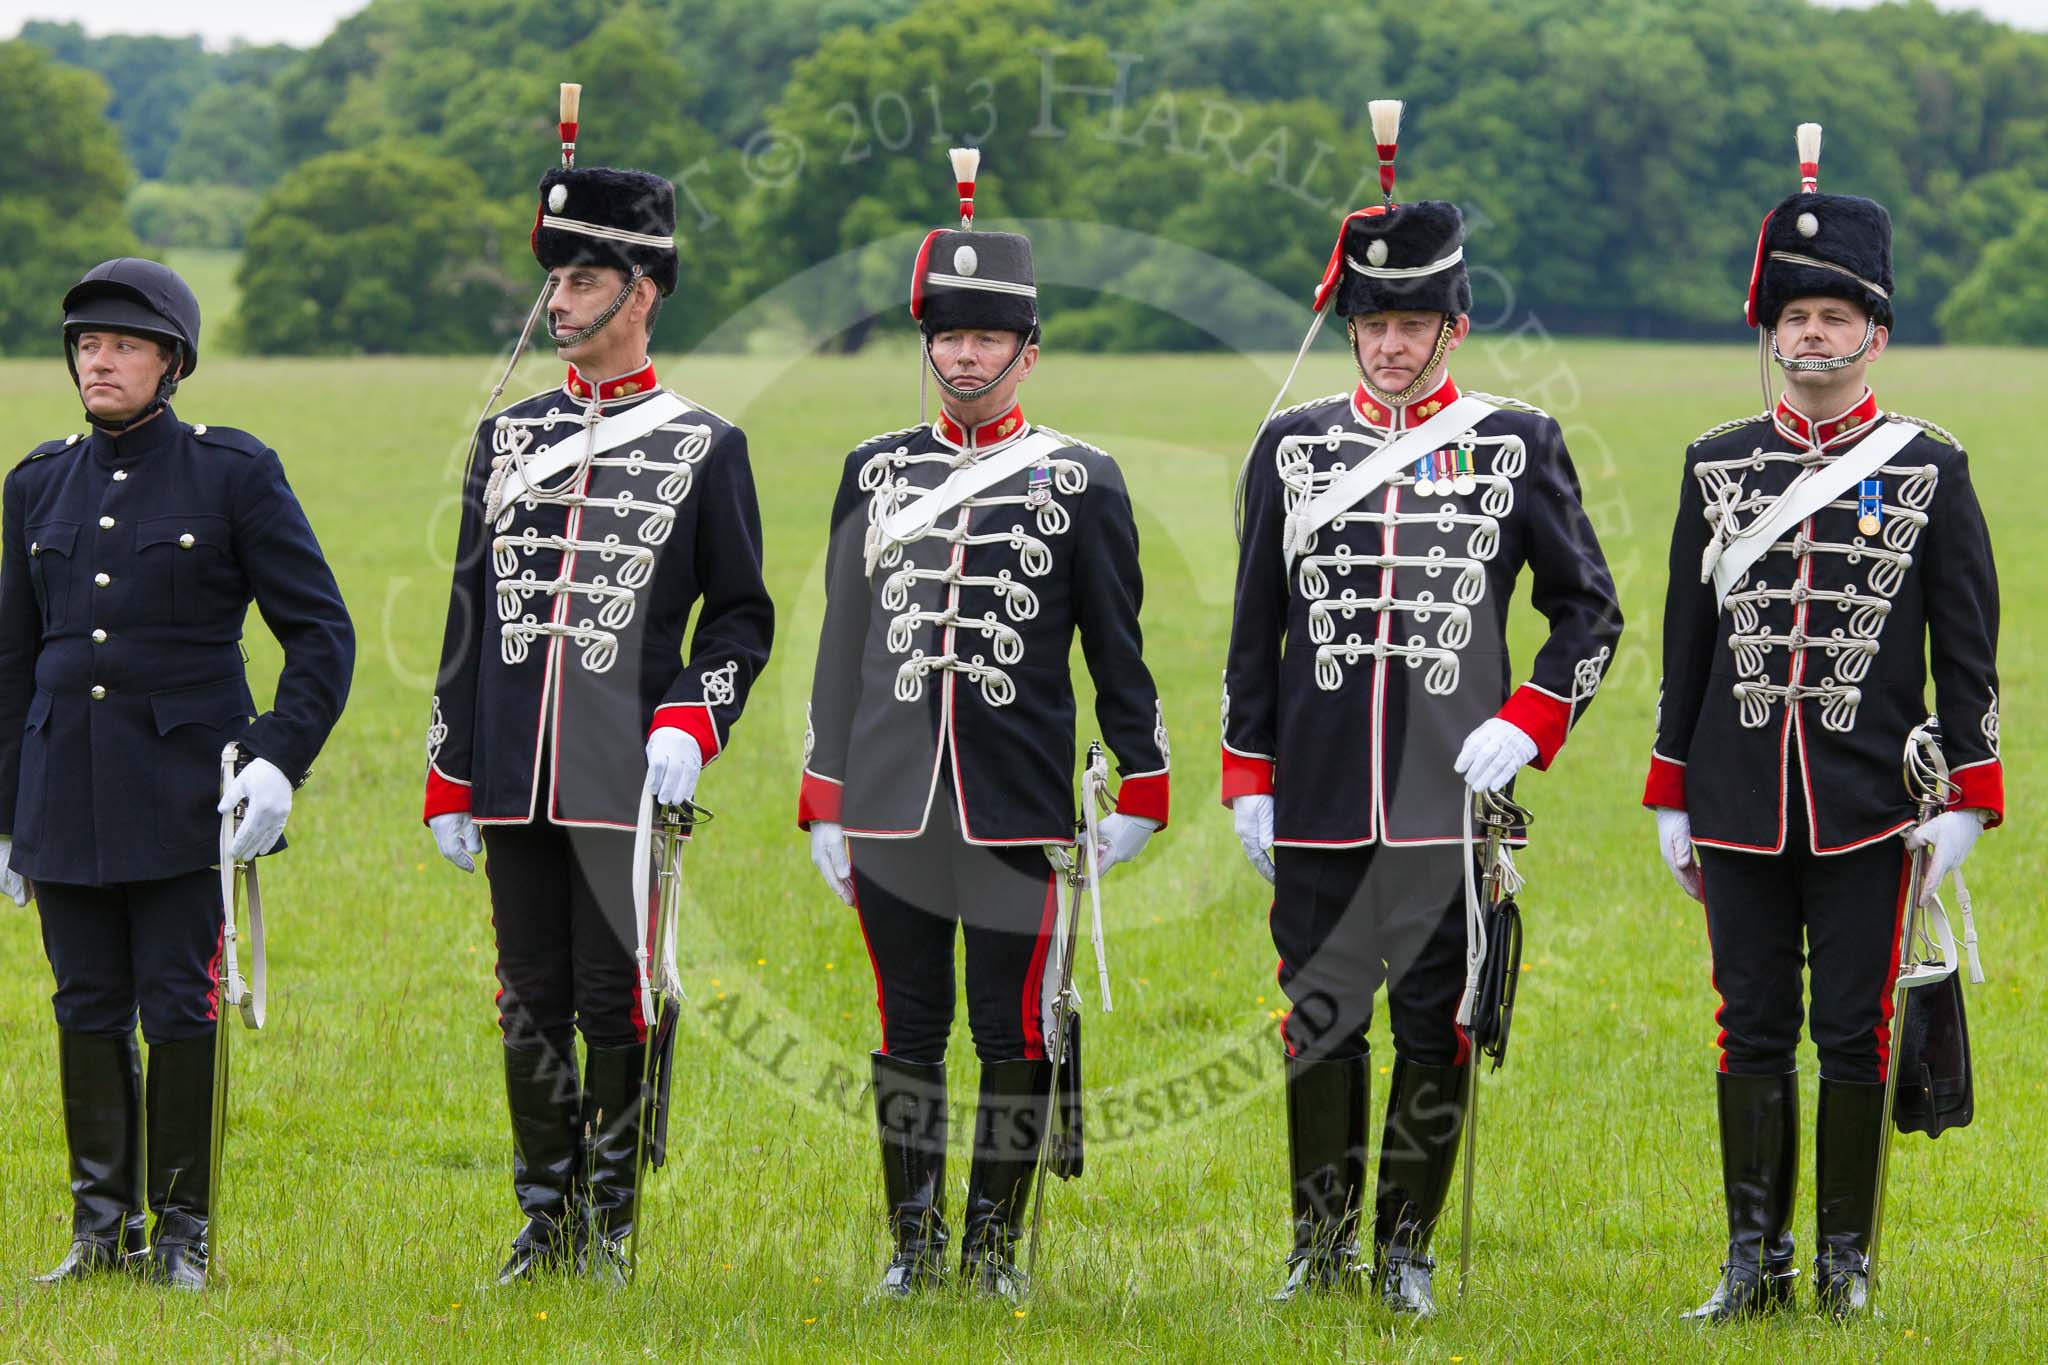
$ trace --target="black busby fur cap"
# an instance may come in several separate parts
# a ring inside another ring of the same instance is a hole
[[[1018,233],[941,229],[929,233],[919,251],[912,281],[911,311],[926,336],[949,330],[973,328],[1033,333],[1039,325],[1030,239]]]
[[[597,265],[629,272],[636,265],[668,296],[679,279],[679,259],[673,240],[676,223],[675,191],[672,182],[651,173],[602,167],[551,168],[539,183],[539,203],[531,239],[534,255],[545,270],[567,265]]]
[[[1470,313],[1472,297],[1468,274],[1462,259],[1463,231],[1461,214],[1453,202],[1425,200],[1360,211],[1347,218],[1339,240],[1340,267],[1334,304],[1337,314],[1346,318],[1388,311],[1430,311],[1453,316]],[[1459,259],[1423,274],[1389,273],[1422,269],[1454,256]]]
[[[1894,289],[1890,220],[1887,210],[1873,199],[1802,191],[1783,200],[1764,221],[1752,278],[1749,317],[1752,325],[1773,328],[1784,306],[1793,299],[1814,296],[1839,297],[1858,304],[1881,326],[1891,327],[1894,318],[1890,298]]]

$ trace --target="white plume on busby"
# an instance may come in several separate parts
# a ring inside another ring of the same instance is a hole
[[[1796,297],[1841,297],[1862,307],[1876,326],[1890,326],[1893,320],[1891,297],[1894,289],[1890,217],[1881,203],[1858,196],[1823,194],[1817,190],[1822,128],[1819,123],[1802,123],[1794,134],[1802,187],[1767,214],[1761,227],[1744,316],[1751,327],[1773,328],[1785,304]]]
[[[927,336],[942,331],[970,328],[1013,331],[1035,336],[1039,324],[1031,245],[1023,234],[973,230],[975,182],[981,161],[979,149],[957,147],[948,153],[959,199],[961,228],[936,228],[926,235],[915,260],[909,310]]]
[[[980,161],[980,150],[976,148],[951,148],[949,154],[958,193],[962,228],[971,228],[974,209],[974,188]]]

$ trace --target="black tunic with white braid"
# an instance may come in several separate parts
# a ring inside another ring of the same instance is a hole
[[[1075,824],[1076,717],[1068,657],[1077,634],[1096,688],[1099,731],[1121,774],[1119,810],[1166,822],[1169,754],[1159,697],[1143,657],[1139,616],[1143,587],[1132,506],[1117,464],[1099,450],[1028,422],[1016,409],[970,434],[946,419],[866,441],[848,456],[835,502],[826,571],[827,602],[809,710],[799,822],[838,822],[854,837],[913,837],[925,829],[940,801],[954,802],[963,836],[977,844],[1072,842]],[[906,533],[892,521],[949,480],[1002,461],[1013,468]]]
[[[480,823],[540,821],[630,829],[634,825],[650,730],[668,724],[693,734],[707,762],[721,751],[770,652],[774,611],[763,581],[760,522],[745,434],[723,419],[653,384],[651,368],[643,388],[594,404],[574,383],[522,400],[485,422],[463,498],[454,578],[428,743],[427,816],[467,809]],[[694,608],[698,615],[685,660],[684,637]]]
[[[1746,851],[1775,853],[1785,848],[1788,800],[1803,804],[1812,853],[1837,853],[1887,837],[1913,822],[1916,809],[1900,775],[1907,734],[1927,717],[1930,672],[1945,754],[1965,804],[2002,816],[1996,659],[1999,600],[1990,540],[1963,450],[1936,427],[1881,412],[1868,396],[1840,418],[1814,424],[1782,401],[1777,411],[1716,428],[1688,447],[1672,541],[1664,634],[1664,674],[1645,804],[1687,809],[1697,843]],[[1797,522],[1746,570],[1719,604],[1702,563],[1775,506],[1800,476],[1849,456],[1890,418],[1922,428],[1873,474]]]

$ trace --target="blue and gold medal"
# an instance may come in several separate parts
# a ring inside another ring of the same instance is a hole
[[[1858,497],[1858,531],[1865,536],[1874,536],[1881,530],[1883,522],[1882,479],[1870,478],[1861,481]]]

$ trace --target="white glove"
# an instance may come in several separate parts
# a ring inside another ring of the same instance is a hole
[[[1276,881],[1276,869],[1269,852],[1274,840],[1274,798],[1267,794],[1249,794],[1234,798],[1231,804],[1235,829],[1246,856],[1250,863],[1270,885]]]
[[[1106,874],[1112,867],[1136,858],[1142,851],[1150,837],[1160,827],[1159,823],[1148,818],[1112,813],[1104,818],[1098,826],[1096,846],[1096,867],[1098,875]]]
[[[1689,813],[1679,808],[1658,807],[1656,811],[1657,833],[1660,851],[1667,866],[1681,890],[1692,899],[1703,902],[1703,878],[1692,848]]]
[[[1922,881],[1921,905],[1927,905],[1932,901],[1942,882],[1950,873],[1958,869],[1970,853],[1983,828],[1982,818],[1974,808],[1946,811],[1907,832],[1904,843],[1909,850],[1930,849]]]
[[[809,828],[811,859],[828,886],[849,908],[855,904],[855,895],[843,826],[837,823],[813,821]]]
[[[646,745],[648,769],[646,785],[661,805],[680,805],[693,799],[703,765],[702,752],[697,740],[685,730],[671,726],[663,726],[654,730]]]
[[[1497,792],[1504,788],[1519,770],[1538,755],[1538,745],[1525,732],[1510,722],[1494,717],[1488,719],[1468,735],[1454,764],[1454,769],[1474,791]]]
[[[33,889],[18,872],[11,867],[11,837],[0,836],[0,893],[12,899],[18,907],[26,907],[31,898]]]
[[[246,802],[246,809],[231,846],[231,856],[239,862],[269,852],[281,836],[292,805],[293,786],[282,772],[267,760],[259,757],[251,760],[230,783],[217,806],[217,812],[225,816],[238,805]]]
[[[460,870],[471,873],[475,870],[474,855],[482,851],[481,835],[469,812],[448,812],[431,817],[427,822],[441,856]]]

